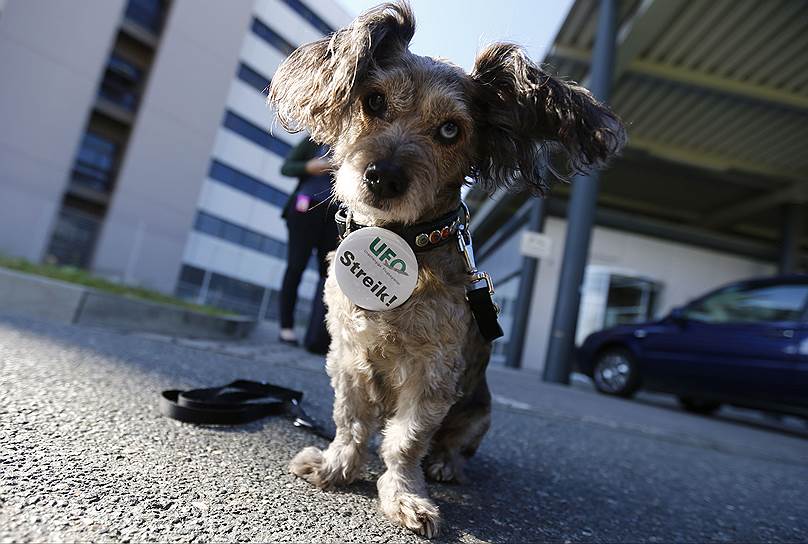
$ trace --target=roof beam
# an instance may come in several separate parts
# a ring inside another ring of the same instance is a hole
[[[777,180],[765,177],[749,175],[748,173],[736,171],[716,171],[712,171],[712,175],[717,179],[736,186],[759,190],[770,190],[774,187],[778,186]],[[628,147],[624,150],[622,155],[625,159],[637,162],[641,161],[652,168],[658,167],[658,159],[660,158],[645,150]],[[694,167],[690,164],[683,164],[682,161],[676,161],[681,168],[686,168],[689,170],[683,170],[681,175],[688,176],[701,176],[700,169]]]
[[[764,86],[747,83],[696,71],[639,59],[635,59],[626,67],[625,72],[667,81],[694,88],[707,90],[722,94],[801,111],[808,112],[808,97]],[[550,56],[566,59],[588,64],[590,60],[590,54],[588,50],[572,48],[558,45],[552,49]]]
[[[599,207],[596,212],[596,222],[598,226],[622,230],[635,234],[670,240],[676,242],[764,260],[773,261],[777,259],[776,246],[770,243],[753,240],[745,237],[724,234],[711,231],[695,225],[686,225],[676,222],[643,216],[634,212],[626,212],[603,207]],[[561,199],[551,198],[546,202],[548,213],[553,216],[566,217],[568,201]]]
[[[643,151],[660,158],[696,167],[720,172],[737,171],[748,174],[764,176],[770,178],[774,178],[773,185],[778,181],[789,180],[793,182],[804,182],[808,180],[800,177],[789,171],[783,171],[768,167],[765,164],[714,155],[695,150],[673,146],[637,136],[630,136],[628,142],[629,149]]]
[[[784,203],[803,203],[807,201],[806,187],[802,184],[795,184],[780,190],[757,197],[745,200],[729,206],[717,212],[712,213],[705,217],[699,222],[705,226],[713,228],[725,226],[730,226],[747,217],[754,214]]]
[[[664,29],[669,26],[675,17],[687,4],[687,0],[644,0],[635,14],[620,30],[617,42],[617,51],[613,74],[613,82],[617,82],[635,61],[654,41],[658,39]]]
[[[558,44],[554,44],[547,57],[552,57],[569,60],[580,63],[589,64],[591,58],[591,54],[590,50],[566,46]]]
[[[685,85],[736,96],[776,105],[808,111],[808,97],[782,91],[764,86],[747,83],[691,70],[651,62],[643,60],[636,60],[630,65],[629,72],[666,80]]]

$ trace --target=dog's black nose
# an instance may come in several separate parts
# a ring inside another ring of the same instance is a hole
[[[392,198],[400,195],[404,193],[408,187],[409,181],[403,169],[391,161],[385,160],[369,163],[364,171],[363,180],[373,195],[380,198]]]

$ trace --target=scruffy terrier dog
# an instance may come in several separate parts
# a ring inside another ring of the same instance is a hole
[[[551,77],[534,64],[516,44],[495,43],[480,51],[471,74],[445,61],[414,55],[407,49],[415,29],[414,15],[406,3],[383,4],[360,15],[351,25],[323,39],[300,47],[287,58],[273,77],[269,99],[285,128],[292,131],[307,129],[315,141],[330,144],[336,169],[334,193],[352,212],[356,224],[386,227],[395,231],[442,217],[461,207],[461,186],[473,181],[487,188],[506,187],[543,193],[547,179],[547,154],[562,151],[573,171],[600,167],[623,146],[625,135],[619,119],[585,89]],[[424,474],[438,481],[463,480],[463,464],[476,451],[490,424],[490,395],[484,374],[492,347],[479,332],[465,295],[469,274],[456,244],[448,243],[417,252],[418,272],[416,288],[405,305],[383,311],[364,310],[350,301],[336,283],[333,268],[326,282],[327,323],[332,339],[326,367],[335,391],[334,418],[337,436],[324,452],[314,446],[303,449],[291,462],[290,471],[323,489],[352,483],[366,458],[369,438],[382,429],[381,455],[388,469],[377,482],[381,508],[388,518],[424,536],[433,537],[439,529],[439,511],[428,495]]]

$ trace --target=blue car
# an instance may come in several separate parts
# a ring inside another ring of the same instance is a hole
[[[684,408],[697,413],[711,413],[724,404],[788,413],[808,417],[808,275],[793,275],[744,281],[725,286],[674,310],[660,321],[618,326],[589,335],[577,352],[578,370],[591,377],[597,389],[604,394],[631,397],[639,388],[677,395]]]

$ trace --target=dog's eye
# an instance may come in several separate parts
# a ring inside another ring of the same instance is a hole
[[[441,125],[438,131],[438,139],[445,143],[450,143],[454,142],[457,138],[459,134],[460,130],[457,124],[451,121],[448,121]]]
[[[377,115],[381,114],[385,107],[385,98],[383,94],[379,93],[372,93],[366,97],[365,102],[366,109],[372,114]]]

